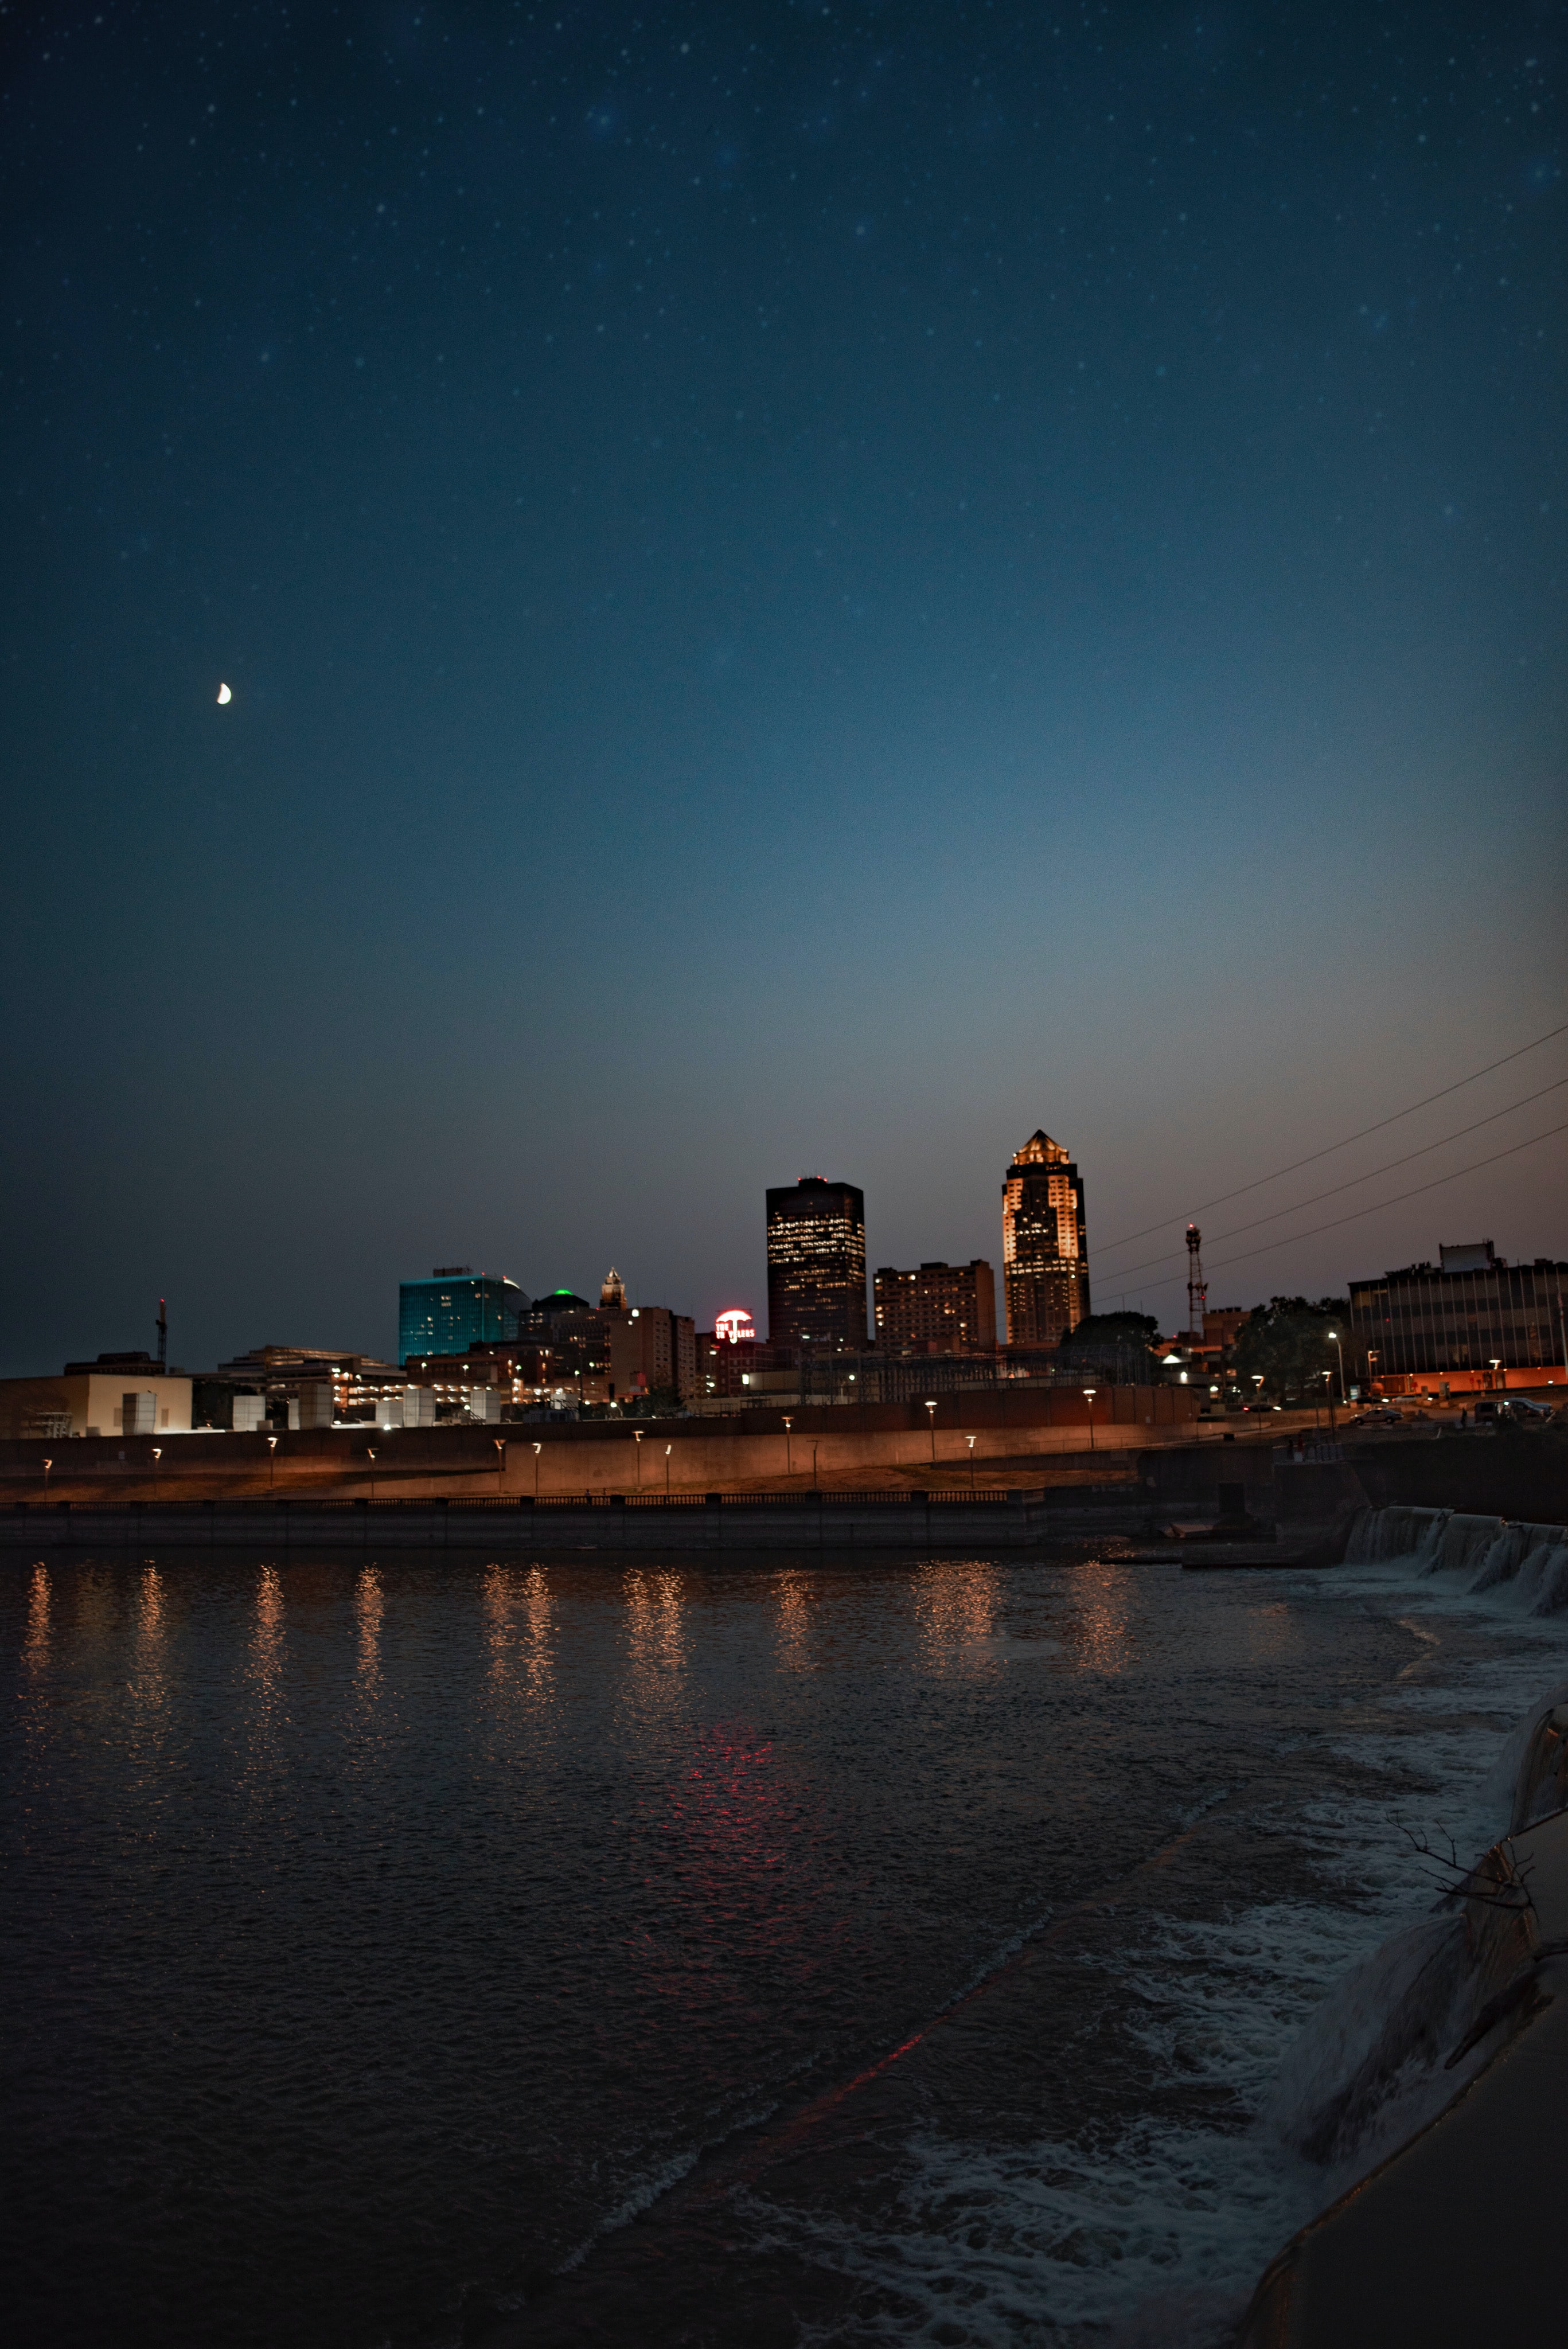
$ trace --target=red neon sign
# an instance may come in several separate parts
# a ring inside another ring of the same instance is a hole
[[[718,1313],[714,1326],[714,1335],[717,1340],[732,1343],[755,1340],[756,1333],[753,1317],[743,1309],[731,1309]]]

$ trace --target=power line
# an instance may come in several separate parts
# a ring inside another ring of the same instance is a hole
[[[1568,1030],[1568,1021],[1530,1043],[1412,1105],[1282,1168],[1197,1206],[1190,1211],[1194,1216],[1275,1180],[1314,1162],[1412,1114],[1532,1050]],[[1110,1252],[1162,1228],[1178,1217],[1168,1217],[1112,1243],[1103,1243],[1096,1256]],[[1116,1278],[1121,1276],[1113,1274],[1106,1277]]]
[[[1268,1222],[1301,1211],[1309,1206],[1409,1163],[1505,1116],[1568,1084],[1567,1076],[1506,1107],[1451,1133],[1368,1173],[1332,1186],[1323,1194],[1314,1195],[1284,1209],[1274,1211],[1248,1224],[1211,1237],[1211,1245],[1217,1245],[1233,1237],[1238,1237]],[[1142,1264],[1116,1271],[1106,1277],[1114,1280],[1130,1278],[1139,1272],[1173,1259],[1177,1252],[1169,1250],[1158,1258],[1145,1260]]]
[[[1210,1268],[1214,1271],[1304,1239],[1376,1213],[1382,1208],[1407,1200],[1531,1147],[1540,1142],[1568,1132],[1568,1123],[1473,1163],[1388,1200],[1378,1202],[1327,1222],[1324,1225],[1267,1243],[1228,1259],[1220,1260]],[[1169,1285],[1179,1276],[1170,1274],[1158,1282],[1144,1285],[1156,1288]]]

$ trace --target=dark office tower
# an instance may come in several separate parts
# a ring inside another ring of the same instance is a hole
[[[1090,1309],[1084,1191],[1078,1171],[1064,1149],[1038,1129],[1014,1156],[1003,1185],[1003,1256],[1007,1340],[1012,1346],[1054,1346],[1088,1314]]]
[[[766,1191],[769,1331],[770,1342],[841,1350],[863,1350],[867,1339],[864,1195],[858,1187],[814,1176],[802,1178],[795,1186],[771,1188]]]

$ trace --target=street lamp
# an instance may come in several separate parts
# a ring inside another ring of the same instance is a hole
[[[273,1487],[275,1481],[275,1454],[278,1439],[275,1434],[266,1438],[269,1453],[269,1491]]]
[[[1335,1344],[1338,1354],[1340,1400],[1343,1406],[1347,1399],[1344,1371],[1343,1348],[1339,1334],[1331,1329],[1327,1333],[1330,1340]]]
[[[673,1446],[668,1443],[665,1447],[666,1476],[666,1486],[667,1497],[669,1496],[670,1486],[670,1456]]]
[[[367,1447],[369,1458],[371,1464],[370,1490],[370,1497],[373,1501],[375,1495],[375,1485],[374,1464],[377,1455],[374,1448]]]
[[[536,1500],[538,1496],[539,1467],[539,1458],[542,1449],[541,1442],[534,1441],[532,1446],[534,1456],[534,1495]]]
[[[49,1478],[53,1464],[52,1457],[47,1457],[43,1460],[46,1485],[46,1497],[47,1497],[49,1487]]]
[[[791,1438],[792,1419],[784,1414],[783,1421],[786,1440],[786,1476],[793,1474]]]
[[[506,1443],[502,1439],[492,1439],[498,1454],[497,1474],[497,1488],[498,1495],[502,1493],[504,1485]]]
[[[971,1496],[975,1491],[974,1447],[976,1439],[972,1433],[965,1436],[969,1453],[969,1464],[971,1468]]]
[[[634,1431],[634,1440],[638,1448],[635,1454],[637,1488],[640,1491],[641,1475],[640,1467],[641,1454],[641,1446],[644,1439],[643,1431]]]
[[[927,1400],[924,1404],[929,1415],[929,1422],[931,1460],[934,1465],[937,1457],[935,1441],[935,1414],[938,1407],[936,1400]]]
[[[1088,1402],[1089,1410],[1088,1413],[1090,1445],[1091,1453],[1096,1449],[1094,1419],[1093,1414],[1093,1402],[1097,1390],[1091,1387],[1082,1390]]]
[[[161,1461],[161,1447],[154,1446],[151,1454],[155,1464]]]

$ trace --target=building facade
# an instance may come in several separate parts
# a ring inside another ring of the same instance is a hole
[[[731,1400],[743,1402],[798,1394],[798,1349],[747,1336],[734,1339],[701,1330],[696,1334],[697,1394],[700,1401]]]
[[[933,1352],[949,1353],[994,1352],[996,1342],[995,1283],[991,1263],[976,1258],[964,1267],[928,1260],[913,1270],[877,1268],[873,1284],[876,1338],[879,1346],[893,1353]]]
[[[437,1268],[430,1278],[400,1284],[399,1361],[405,1362],[411,1354],[461,1354],[474,1342],[504,1341],[516,1334],[518,1317],[529,1301],[517,1284],[505,1276],[475,1274],[470,1267]]]
[[[607,1338],[611,1400],[623,1404],[651,1393],[674,1392],[684,1403],[696,1392],[698,1381],[696,1330],[692,1319],[662,1307],[628,1307],[623,1286],[613,1270],[601,1291],[600,1315]]]
[[[1039,1347],[1057,1344],[1090,1310],[1084,1185],[1065,1149],[1038,1129],[1015,1154],[1003,1183],[1003,1267],[1007,1342],[1012,1346]]]
[[[1439,1265],[1422,1262],[1350,1285],[1351,1324],[1358,1355],[1374,1379],[1407,1373],[1488,1370],[1494,1362],[1505,1370],[1547,1369],[1564,1361],[1563,1314],[1568,1300],[1568,1263],[1543,1258],[1513,1267],[1495,1256],[1490,1241],[1439,1249]]]
[[[864,1194],[857,1186],[808,1175],[793,1186],[770,1187],[766,1193],[766,1233],[770,1342],[835,1350],[865,1348],[867,1336]]]
[[[191,1432],[192,1380],[187,1375],[159,1371],[156,1362],[142,1355],[149,1367],[143,1371],[133,1361],[107,1369],[71,1363],[62,1376],[0,1380],[0,1437],[57,1440],[69,1436],[183,1433]]]

